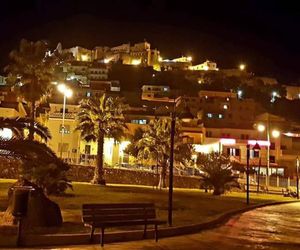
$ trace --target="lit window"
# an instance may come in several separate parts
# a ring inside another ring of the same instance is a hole
[[[223,107],[224,110],[227,110],[228,109],[228,105],[226,104],[224,104]]]
[[[227,155],[232,156],[240,156],[240,149],[234,148],[227,148]]]
[[[142,120],[137,119],[135,120],[131,120],[131,123],[145,125],[143,124],[147,124],[147,120],[141,119]]]
[[[86,97],[88,97],[92,96],[91,95],[90,91],[89,93],[88,91],[86,95],[88,96]]]
[[[207,113],[207,117],[210,118],[214,117],[213,116],[211,113]]]
[[[66,125],[62,126],[62,123],[59,128],[59,133],[68,134],[70,134],[70,125]]]
[[[221,119],[223,118],[223,115],[222,114],[218,114],[218,118]]]
[[[146,124],[146,120],[139,120],[139,124]]]

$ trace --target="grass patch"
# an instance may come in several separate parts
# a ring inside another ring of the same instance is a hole
[[[86,183],[77,183],[73,183],[74,191],[69,190],[66,196],[60,197],[51,196],[50,199],[58,203],[61,208],[66,225],[73,225],[73,231],[81,230],[82,226],[81,221],[81,207],[83,203],[104,203],[147,202],[152,202],[156,204],[157,208],[157,214],[160,219],[167,220],[168,196],[168,190],[158,190],[151,187],[123,185],[110,185],[103,187]],[[221,196],[214,196],[210,193],[206,193],[202,190],[188,189],[174,189],[174,210],[173,214],[174,225],[180,225],[196,223],[200,223],[211,219],[214,217],[231,210],[246,207],[246,194],[241,192],[231,192]],[[256,204],[277,201],[291,200],[291,198],[286,198],[280,195],[273,195],[250,193],[250,200],[251,204]],[[7,204],[7,191],[13,180],[0,180],[0,211],[5,211]]]

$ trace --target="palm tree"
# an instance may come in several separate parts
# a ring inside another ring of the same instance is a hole
[[[136,128],[133,135],[128,135],[129,138],[128,138],[131,143],[124,149],[124,152],[136,158],[138,157],[139,150],[136,146],[139,141],[143,138],[144,130],[142,128],[138,127],[137,130]]]
[[[214,195],[221,195],[235,183],[236,183],[236,177],[233,176],[232,171],[232,164],[229,157],[215,152],[208,154],[198,154],[197,159],[197,164],[202,172],[200,175],[202,178],[205,188],[212,187],[214,191],[213,192]]]
[[[2,129],[6,128],[11,129],[15,138],[22,139],[24,138],[24,132],[25,130],[30,128],[31,124],[31,119],[25,117],[9,118],[0,117],[0,129]],[[36,133],[41,139],[46,141],[49,139],[51,139],[51,135],[49,129],[38,122],[34,121],[34,133]]]
[[[42,41],[33,42],[22,39],[18,50],[13,50],[9,55],[11,62],[5,69],[8,74],[8,82],[18,94],[20,97],[25,99],[30,104],[30,117],[31,119],[28,139],[33,140],[34,136],[34,123],[36,115],[36,106],[49,92],[49,87],[52,80],[55,67],[59,59],[58,57],[51,54],[48,48],[48,44],[46,42]]]
[[[44,190],[46,194],[59,194],[63,192],[68,188],[73,188],[66,176],[66,174],[69,169],[69,165],[59,158],[56,155],[46,144],[36,141],[26,140],[19,138],[14,138],[7,140],[5,140],[0,137],[0,156],[6,159],[20,160],[22,163],[20,170],[20,178],[33,182]]]
[[[87,141],[97,141],[97,162],[92,183],[97,184],[105,185],[103,163],[103,154],[104,138],[109,137],[113,138],[117,141],[120,141],[126,128],[125,122],[124,121],[123,112],[126,107],[124,104],[123,99],[119,97],[113,97],[103,94],[99,97],[91,97],[91,98],[82,100],[80,104],[80,111],[77,116],[78,121],[79,123],[76,129],[81,131],[81,136]]]
[[[168,162],[170,151],[170,142],[171,124],[168,119],[161,118],[150,121],[148,128],[144,132],[143,136],[138,142],[136,147],[137,147],[139,151],[138,156],[139,159],[149,159],[154,161],[158,161],[161,170],[160,173],[160,177],[158,187],[162,188],[166,187],[167,161]],[[175,160],[181,163],[183,163],[191,158],[193,147],[187,143],[184,143],[184,137],[180,133],[180,125],[179,121],[176,127],[175,138],[174,150],[175,156]]]

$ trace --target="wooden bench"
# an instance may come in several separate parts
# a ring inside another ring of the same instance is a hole
[[[83,204],[82,209],[82,219],[85,225],[91,227],[90,241],[92,242],[95,228],[101,228],[101,246],[105,245],[104,244],[104,232],[105,228],[138,225],[144,225],[144,233],[143,237],[146,238],[147,226],[150,225],[154,225],[155,231],[155,240],[158,241],[158,224],[165,224],[165,221],[157,220],[156,215],[155,207],[153,203],[113,203],[111,204]]]

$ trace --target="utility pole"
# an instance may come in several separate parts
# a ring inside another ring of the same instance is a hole
[[[297,199],[299,199],[299,159],[297,155],[296,164],[296,181],[297,195]]]
[[[246,175],[246,197],[247,205],[249,205],[249,173],[250,171],[249,166],[250,150],[250,146],[248,143],[247,148],[247,160]]]
[[[174,99],[174,104],[173,111],[171,114],[171,132],[170,145],[170,149],[169,176],[169,186],[168,213],[168,222],[169,226],[172,226],[172,222],[173,204],[173,175],[174,155],[174,147],[175,131],[176,115],[175,110],[176,102]]]

